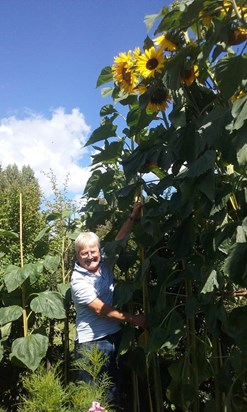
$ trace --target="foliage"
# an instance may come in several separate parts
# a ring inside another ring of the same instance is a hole
[[[246,256],[247,240],[246,217],[246,182],[247,56],[245,52],[247,35],[246,6],[243,1],[187,0],[163,8],[159,14],[145,17],[149,30],[156,23],[155,38],[146,37],[142,53],[140,49],[119,54],[111,66],[104,67],[98,79],[97,86],[112,82],[111,86],[102,89],[102,96],[111,96],[113,104],[107,104],[100,110],[101,124],[92,134],[87,143],[93,147],[92,174],[87,183],[84,195],[87,199],[86,222],[88,229],[94,230],[110,221],[110,232],[104,239],[110,267],[117,263],[126,275],[117,286],[120,307],[129,306],[135,310],[145,310],[149,320],[149,332],[142,335],[127,328],[121,351],[132,356],[131,366],[140,377],[146,375],[150,410],[164,411],[164,404],[186,411],[212,410],[233,412],[246,410],[246,328],[244,320],[246,309]],[[141,265],[133,272],[133,258],[126,251],[124,242],[113,242],[116,231],[131,205],[138,196],[142,196],[144,204],[142,216],[134,227],[134,238],[139,247],[139,255],[134,258]],[[160,360],[167,364],[159,374]]]
[[[100,378],[97,361],[102,358],[102,353],[94,349],[92,354],[88,353],[84,355],[89,355],[94,373],[98,368],[98,372],[94,376],[95,380],[93,384],[82,382],[71,382],[67,387],[62,384],[63,379],[61,375],[60,364],[55,365],[47,371],[44,366],[40,365],[38,369],[32,373],[26,373],[23,379],[23,385],[25,392],[18,406],[17,411],[46,412],[58,411],[75,412],[87,412],[90,407],[95,400],[105,405],[108,412],[113,412],[112,408],[108,404],[106,398],[107,391],[111,385],[107,374],[103,374]],[[76,366],[80,367],[79,362]]]
[[[1,225],[0,240],[1,268],[8,263],[15,264],[19,262],[19,244],[18,237],[13,235],[19,233],[19,199],[20,193],[22,193],[23,205],[22,209],[23,219],[23,242],[26,259],[32,259],[31,256],[34,245],[34,240],[36,235],[45,225],[43,217],[40,211],[41,191],[37,180],[32,169],[28,166],[24,166],[21,170],[15,165],[8,165],[5,170],[0,169],[0,227]],[[7,232],[10,235],[6,236]]]
[[[61,411],[66,411],[65,404],[66,406],[67,397],[66,393],[61,383],[58,372],[55,367],[47,372],[44,367],[40,367],[36,372],[31,374],[27,374],[23,379],[23,385],[27,393],[22,399],[21,403],[18,408],[18,411],[40,412]]]

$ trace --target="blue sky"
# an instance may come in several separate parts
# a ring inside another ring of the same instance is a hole
[[[48,180],[41,171],[49,172],[50,167],[57,177],[59,186],[64,181],[65,173],[70,174],[70,191],[75,194],[82,193],[86,181],[90,173],[88,168],[90,164],[88,149],[83,149],[83,145],[93,130],[98,126],[100,121],[99,110],[107,101],[101,97],[100,89],[96,89],[96,82],[102,68],[112,64],[114,56],[121,52],[143,45],[143,41],[148,34],[152,37],[153,33],[148,33],[143,20],[146,15],[158,13],[164,5],[171,3],[165,0],[9,0],[0,0],[0,53],[1,57],[0,74],[0,144],[1,162],[3,167],[10,163],[16,163],[19,167],[28,163],[34,170],[45,193],[49,195],[50,188]]]

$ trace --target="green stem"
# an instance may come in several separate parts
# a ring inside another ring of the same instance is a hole
[[[22,193],[19,193],[19,214],[20,218],[19,231],[20,251],[20,255],[21,267],[25,266],[24,265],[23,243],[23,225],[22,206]],[[25,282],[24,282],[21,289],[22,291],[22,298],[23,328],[23,332],[25,338],[28,334],[28,321],[26,307],[26,293]]]
[[[196,335],[195,320],[194,316],[191,318],[187,318],[188,331],[187,336],[188,334],[188,345],[187,350],[190,354],[190,359],[191,367],[187,370],[189,370],[189,374],[188,379],[191,385],[193,381],[193,384],[194,388],[196,392],[195,400],[193,404],[193,412],[199,412],[200,408],[199,399],[199,383],[198,372],[196,352]],[[186,291],[186,293],[190,298],[193,294],[192,288],[192,284],[191,280],[186,280],[185,283]],[[193,376],[192,378],[191,371],[193,371]]]

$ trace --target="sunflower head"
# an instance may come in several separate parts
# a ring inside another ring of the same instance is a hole
[[[247,40],[247,28],[241,27],[237,27],[235,28],[230,30],[228,34],[228,38],[227,43],[229,45],[237,45]]]
[[[199,69],[197,65],[195,64],[190,60],[186,60],[180,72],[180,79],[182,83],[188,85],[186,86],[191,86],[192,84],[199,75]]]
[[[153,41],[155,45],[160,47],[160,49],[172,52],[177,50],[177,44],[170,39],[169,39],[167,35],[163,34],[163,35],[156,37]]]
[[[239,91],[233,95],[231,99],[233,103],[240,99],[241,97],[245,96],[246,93],[242,90]]]
[[[160,111],[164,111],[169,105],[171,100],[171,97],[168,89],[163,86],[162,84],[157,84],[159,85],[151,86],[142,84],[138,86],[139,93],[143,95],[143,97],[139,98],[144,100],[146,108],[147,112],[150,112],[155,113]]]
[[[156,49],[153,47],[151,47],[138,57],[136,63],[136,70],[142,77],[146,78],[150,77],[154,77],[156,73],[161,72],[164,66],[165,60],[162,49]]]
[[[112,71],[114,80],[119,84],[120,89],[127,93],[131,93],[133,92],[135,87],[138,82],[137,76],[135,74],[133,68],[134,60],[133,62],[132,52],[128,50],[128,53],[123,53],[121,52],[118,57],[117,55],[114,59],[114,63],[112,67]]]

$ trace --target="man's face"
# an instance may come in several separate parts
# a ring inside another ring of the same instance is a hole
[[[100,252],[100,251],[97,245],[90,245],[92,246],[85,247],[80,250],[77,256],[80,266],[90,272],[94,273],[98,271],[100,264],[101,257]]]

